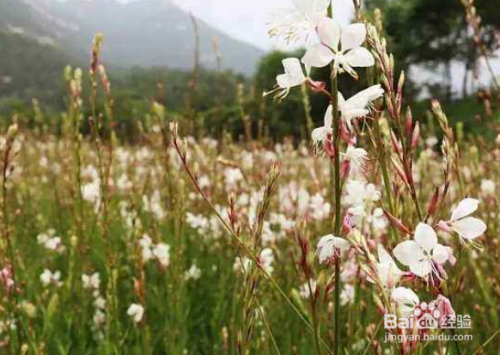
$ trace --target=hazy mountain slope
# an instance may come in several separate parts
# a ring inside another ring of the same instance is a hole
[[[92,39],[96,32],[104,33],[103,59],[110,69],[117,68],[165,66],[175,69],[191,70],[194,62],[195,38],[193,27],[188,14],[169,0],[143,0],[124,5],[112,0],[70,0],[64,4],[53,0],[0,0],[0,96],[15,95],[22,97],[30,97],[36,93],[49,95],[56,84],[60,86],[63,68],[68,64],[75,66],[86,66],[88,62]],[[253,46],[239,42],[220,32],[199,20],[201,62],[202,66],[208,68],[216,68],[216,55],[213,48],[213,38],[217,38],[222,56],[222,69],[231,69],[240,73],[251,74],[262,52]]]
[[[63,70],[66,64],[78,62],[71,57],[65,49],[63,35],[67,30],[62,21],[42,15],[37,7],[33,7],[28,1],[20,0],[0,0],[0,96],[16,95],[22,97],[31,97],[40,94],[50,96],[50,92],[60,85]],[[38,7],[43,0],[37,0]]]
[[[122,66],[166,66],[179,69],[191,69],[194,62],[195,37],[192,25],[188,14],[169,0],[148,0],[138,1],[127,4],[121,4],[113,0],[71,0],[61,5],[60,14],[78,23],[81,28],[78,32],[72,32],[71,42],[79,49],[88,48],[92,38],[96,32],[104,32],[105,42],[103,58],[107,62]],[[200,36],[201,64],[206,68],[216,68],[216,55],[213,48],[213,38],[218,40],[222,57],[222,65],[224,69],[230,69],[247,74],[252,73],[258,60],[262,54],[261,50],[233,39],[199,20]]]

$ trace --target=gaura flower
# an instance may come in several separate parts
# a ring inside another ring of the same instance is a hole
[[[82,276],[82,280],[83,288],[86,289],[98,289],[100,285],[100,276],[98,272],[94,273],[90,275],[84,274]]]
[[[272,265],[274,261],[274,254],[271,248],[266,248],[261,251],[261,252],[258,259],[259,259],[260,266],[269,274],[271,274],[272,273],[274,269]]]
[[[358,172],[362,168],[366,161],[367,157],[367,151],[362,148],[357,148],[353,145],[349,145],[345,153],[342,154],[345,161],[349,162],[349,168],[354,170]]]
[[[299,293],[301,297],[305,299],[309,299],[310,297],[316,293],[317,286],[317,282],[315,280],[311,279],[307,282],[300,286]]]
[[[302,60],[306,67],[308,74],[313,66],[320,68],[329,65],[333,60],[334,64],[334,69],[333,76],[344,71],[357,79],[357,75],[353,68],[356,67],[369,67],[374,65],[375,61],[373,55],[365,48],[361,46],[366,38],[366,28],[364,24],[353,24],[342,30],[336,22],[330,18],[325,17],[319,22],[317,31],[320,43],[309,47]]]
[[[323,237],[322,237],[318,243],[317,248],[318,259],[321,264],[328,264],[337,257],[339,257],[342,251],[347,251],[350,247],[350,243],[346,240],[342,238],[337,237],[333,235],[328,235]]]
[[[419,297],[411,289],[403,287],[398,287],[392,291],[391,296],[391,301],[396,304],[397,312],[403,317],[408,318],[411,314],[415,308],[420,302]]]
[[[264,93],[264,97],[278,91],[280,92],[275,97],[279,99],[284,99],[288,95],[292,87],[300,86],[306,82],[307,78],[304,73],[302,66],[300,62],[297,58],[287,58],[282,61],[285,73],[277,76],[277,87],[273,90]]]
[[[358,93],[350,98],[345,100],[343,96],[339,91],[338,98],[338,103],[339,109],[341,113],[341,117],[345,120],[347,125],[349,129],[352,129],[352,120],[358,118],[363,117],[368,115],[370,111],[369,111],[368,107],[371,102],[381,97],[385,93],[381,85],[374,85]]]
[[[446,232],[454,232],[458,234],[462,241],[467,241],[471,242],[485,232],[487,228],[486,224],[481,219],[469,216],[477,210],[479,204],[479,200],[471,198],[466,198],[459,203],[457,207],[453,211],[449,221],[439,221],[439,227]]]
[[[425,278],[430,274],[434,273],[440,279],[440,274],[438,273],[434,264],[434,263],[443,265],[449,258],[449,252],[446,247],[438,243],[437,235],[433,228],[429,225],[424,223],[419,223],[415,231],[414,240],[405,241],[396,246],[393,252],[396,258],[403,264],[409,267],[412,273],[420,277]]]
[[[132,318],[135,323],[139,323],[142,319],[144,314],[144,308],[142,305],[138,304],[131,304],[127,311],[127,315],[128,315]]]
[[[349,180],[346,184],[345,188],[346,192],[346,196],[343,200],[343,203],[348,206],[354,207],[361,206],[365,206],[377,201],[380,199],[380,192],[376,188],[374,184],[358,180]]]
[[[47,287],[48,286],[53,285],[57,287],[59,287],[63,284],[60,280],[61,276],[61,272],[59,271],[52,272],[51,270],[47,269],[46,268],[40,276],[40,280],[43,285]]]
[[[379,261],[376,263],[377,275],[383,287],[390,290],[399,282],[404,273],[405,272],[401,271],[393,259],[387,251],[379,243],[378,248],[378,257]]]
[[[276,19],[271,22],[269,32],[270,37],[277,37],[281,38],[287,42],[295,42],[301,39],[305,39],[306,43],[313,36],[315,36],[316,27],[321,20],[327,16],[327,10],[331,3],[331,0],[293,0],[294,8],[286,9],[286,13],[280,12],[276,14]]]
[[[333,114],[332,116],[333,107],[334,106],[330,105],[327,110],[324,117],[324,126],[317,128],[312,131],[312,139],[315,144],[320,144],[320,143],[324,144],[330,134],[331,136],[333,132],[332,126],[333,122]]]

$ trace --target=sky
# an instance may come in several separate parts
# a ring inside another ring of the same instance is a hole
[[[250,43],[265,50],[269,50],[276,47],[276,43],[272,44],[267,35],[267,29],[266,24],[270,21],[272,13],[278,10],[292,7],[292,0],[171,0],[185,10],[193,13],[196,17],[225,32],[234,38]],[[342,24],[348,24],[352,17],[353,9],[352,0],[332,0],[335,7],[335,17]],[[140,1],[138,0],[117,0],[123,2]]]
[[[277,10],[292,7],[292,0],[173,0],[180,6],[187,11],[191,11],[194,15],[238,39],[246,41],[264,49],[270,49],[274,47],[267,35],[266,24],[271,18],[271,14]],[[334,6],[336,6],[337,18],[341,23],[349,23],[353,11],[352,0],[334,0]]]

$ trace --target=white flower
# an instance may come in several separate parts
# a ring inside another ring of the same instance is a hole
[[[398,311],[402,317],[408,318],[410,316],[414,309],[420,302],[419,298],[411,289],[403,287],[398,287],[392,291],[391,296],[391,301],[395,303]]]
[[[243,176],[240,169],[236,168],[228,168],[224,170],[224,175],[226,186],[229,189],[235,187],[235,186],[239,181],[243,180]]]
[[[300,287],[299,293],[302,298],[307,299],[311,297],[311,292],[313,295],[316,291],[317,286],[317,282],[316,281],[311,279]]]
[[[434,273],[439,279],[440,277],[433,263],[443,264],[449,259],[449,252],[446,247],[438,243],[437,235],[433,228],[429,225],[424,223],[419,223],[415,231],[414,240],[405,241],[396,246],[393,252],[396,258],[404,265],[410,267],[411,272],[416,275],[423,278],[434,272]]]
[[[252,260],[246,257],[236,257],[235,261],[233,265],[233,270],[237,272],[239,272],[246,273],[252,265]]]
[[[47,269],[46,268],[40,276],[40,280],[44,286],[55,285],[53,286],[59,287],[63,284],[60,280],[61,275],[60,271],[57,271],[53,272]]]
[[[139,323],[142,319],[144,314],[144,308],[142,305],[138,304],[131,304],[127,311],[127,315],[128,315],[133,318],[133,319],[135,323]]]
[[[355,207],[359,206],[363,206],[370,203],[378,201],[380,198],[380,193],[376,189],[375,185],[370,183],[368,184],[362,181],[354,180],[349,180],[346,185],[346,195],[343,201],[347,206],[351,206]]]
[[[102,297],[100,295],[96,297],[94,301],[94,307],[98,309],[104,310],[106,306],[106,300]]]
[[[374,85],[356,94],[350,98],[345,100],[343,96],[339,91],[338,98],[338,106],[342,117],[346,122],[350,130],[352,127],[352,119],[363,117],[368,115],[369,111],[368,107],[371,102],[379,98],[384,94],[384,90],[382,89],[381,85]]]
[[[349,284],[345,284],[344,288],[341,293],[340,296],[340,302],[342,306],[344,306],[348,304],[352,304],[354,300],[355,296],[355,287]]]
[[[198,280],[201,276],[201,271],[197,266],[193,264],[188,271],[185,272],[185,280]]]
[[[342,238],[337,237],[333,235],[328,235],[321,238],[317,246],[317,252],[319,261],[321,264],[330,262],[334,258],[339,256],[340,252],[348,250],[350,247],[350,243],[346,240]]]
[[[494,195],[495,193],[496,187],[495,183],[491,180],[488,180],[486,179],[481,181],[481,192],[485,195],[489,196],[490,195]]]
[[[104,324],[104,323],[106,320],[106,316],[104,312],[102,310],[98,309],[97,309],[94,314],[93,319],[93,323],[97,326]]]
[[[486,231],[487,227],[483,221],[474,217],[470,217],[477,209],[479,204],[479,200],[471,198],[466,198],[459,203],[452,213],[450,220],[446,222],[440,222],[440,226],[445,226],[457,233],[462,240],[471,241],[480,236]]]
[[[305,83],[307,79],[303,71],[302,66],[300,62],[297,58],[287,58],[282,61],[285,73],[281,74],[276,77],[278,87],[281,91],[277,97],[281,99],[285,98],[293,87],[300,86]],[[264,94],[267,95],[275,91],[273,91]]]
[[[153,254],[157,259],[160,264],[164,267],[168,267],[170,260],[170,246],[166,244],[161,243],[161,244],[156,245],[153,250]]]
[[[96,272],[91,275],[82,274],[82,278],[83,288],[88,289],[98,289],[100,285],[100,277],[99,273]]]
[[[142,259],[145,263],[150,260],[153,256],[152,245],[152,241],[150,237],[147,235],[145,233],[139,241],[139,244],[141,248],[141,255]]]
[[[350,166],[353,171],[358,172],[359,172],[365,163],[367,158],[366,158],[368,153],[362,148],[357,148],[352,145],[349,145],[346,151],[343,155],[343,156],[345,160],[350,162]]]
[[[377,273],[380,281],[383,287],[387,289],[391,289],[398,283],[404,273],[399,269],[399,268],[393,259],[387,251],[379,243],[378,248],[378,255],[379,261],[376,265]]]
[[[272,37],[278,37],[282,38],[287,42],[294,42],[301,39],[305,39],[307,41],[310,37],[315,35],[315,29],[320,20],[326,17],[328,7],[331,3],[331,0],[293,0],[294,8],[286,10],[286,13],[282,13],[281,11],[275,15],[275,18],[270,25],[269,35]]]
[[[308,73],[311,67],[324,67],[328,65],[333,61],[334,63],[334,73],[345,71],[357,79],[357,73],[351,68],[356,67],[369,67],[374,65],[375,61],[373,55],[365,48],[361,46],[365,40],[366,36],[366,29],[365,25],[360,23],[350,25],[342,31],[337,23],[330,18],[323,18],[318,25],[317,31],[320,43],[309,47],[302,60],[305,65]]]
[[[261,251],[259,258],[260,265],[268,274],[272,273],[274,269],[272,265],[274,261],[274,254],[271,248],[266,248]]]
[[[315,144],[324,143],[328,137],[328,135],[332,135],[333,131],[332,127],[333,121],[333,116],[332,114],[333,110],[333,106],[329,105],[324,117],[324,126],[317,128],[312,131],[312,139]]]

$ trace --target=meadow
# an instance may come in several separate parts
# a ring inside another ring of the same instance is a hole
[[[500,95],[493,83],[488,113],[479,123],[498,138],[491,140],[466,133],[462,124],[449,123],[447,108],[436,100],[426,101],[425,120],[414,117],[404,100],[405,75],[395,71],[394,59],[387,46],[378,12],[366,19],[357,0],[355,24],[341,30],[330,18],[329,1],[316,1],[313,6],[297,0],[297,12],[314,25],[279,23],[270,35],[287,37],[304,28],[319,36],[319,43],[309,47],[304,57],[284,59],[284,74],[277,73],[277,86],[265,93],[267,100],[286,100],[290,91],[302,89],[327,98],[330,103],[322,126],[313,129],[307,140],[287,138],[275,142],[271,137],[253,139],[252,128],[242,115],[245,134],[210,136],[152,98],[136,124],[137,138],[132,142],[119,134],[112,85],[100,58],[102,37],[95,38],[88,72],[68,67],[66,71],[66,111],[55,120],[42,120],[38,104],[28,121],[16,115],[2,122],[0,142],[1,171],[0,228],[0,352],[7,354],[173,354],[241,355],[258,354],[439,354],[500,354],[500,197],[500,133],[496,108]],[[366,88],[352,97],[343,97],[339,76],[359,81]],[[330,68],[329,82],[314,80],[314,67]],[[426,317],[436,324],[426,328],[418,323]],[[391,328],[386,315],[403,320]],[[473,24],[472,1],[465,8]],[[311,102],[303,100],[306,113]],[[389,335],[400,339],[386,341]]]

